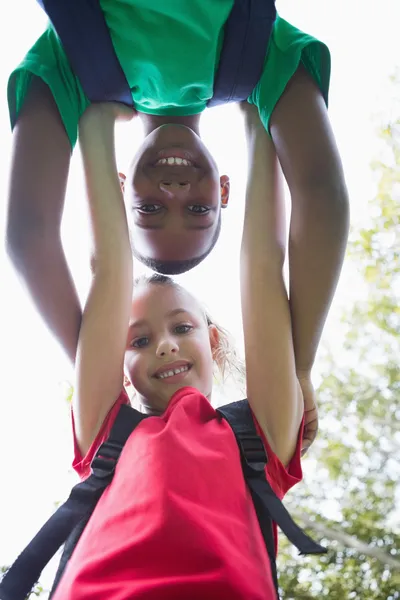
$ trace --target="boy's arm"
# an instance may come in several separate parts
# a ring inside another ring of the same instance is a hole
[[[290,304],[297,371],[300,379],[309,379],[327,315],[332,301],[343,262],[349,227],[349,209],[348,196],[342,166],[328,117],[325,103],[317,86],[305,69],[300,67],[289,83],[271,117],[271,135],[290,191],[292,204],[289,239]],[[263,127],[256,107],[245,102],[240,105],[246,120]]]
[[[300,67],[290,81],[271,118],[271,134],[291,195],[291,216],[289,238],[290,305],[293,325],[293,332],[297,371],[300,377],[309,379],[325,322],[336,288],[344,258],[349,228],[349,200],[342,165],[324,100],[318,87],[304,67]]]
[[[79,337],[76,364],[76,385],[73,403],[76,436],[82,455],[86,453],[97,434],[104,419],[120,393],[123,385],[123,364],[126,345],[132,290],[132,259],[126,213],[115,160],[114,141],[114,128],[117,106],[111,105],[92,105],[81,118],[79,135],[84,167],[93,240],[92,283],[83,313]]]
[[[325,108],[317,90],[308,87],[309,103],[314,102],[314,113],[319,114],[313,132],[315,138],[322,137],[319,155],[315,157],[317,171],[319,165],[324,164],[324,160],[330,164],[331,172],[322,183],[318,186],[318,174],[312,180],[314,185],[305,186],[301,184],[301,176],[307,174],[304,165],[286,165],[285,175],[289,172],[292,179],[295,173],[300,173],[298,189],[291,184],[292,208],[289,238],[290,304],[297,376],[303,392],[305,415],[305,421],[302,450],[304,454],[310,446],[315,438],[318,428],[318,416],[315,393],[311,379],[311,371],[327,314],[336,285],[342,263],[348,228],[348,202],[341,167],[325,116]],[[239,106],[244,114],[247,133],[252,128],[259,128],[262,136],[263,125],[260,120],[257,108],[247,103],[243,103]],[[292,137],[297,137],[295,123],[289,121],[288,127],[292,129]],[[284,105],[275,109],[285,113],[285,102],[281,101]],[[337,181],[331,182],[337,172]],[[325,173],[318,173],[322,180]],[[283,116],[278,114],[278,118],[282,121]],[[284,162],[289,160],[286,154]],[[313,147],[310,139],[308,145]],[[328,130],[324,130],[323,123]]]
[[[318,419],[315,395],[311,379],[311,372],[327,315],[333,298],[343,262],[349,227],[349,200],[342,165],[324,100],[318,87],[304,67],[300,66],[288,85],[272,115],[270,128],[273,141],[290,191],[292,207],[289,238],[290,304],[297,372],[304,396],[305,420],[303,454],[312,443],[317,433]]]
[[[6,244],[9,256],[44,320],[61,344],[73,363],[75,357],[81,314],[79,300],[67,264],[61,242],[60,229],[71,154],[71,147],[57,108],[49,89],[39,78],[33,78],[27,97],[13,132],[13,146],[8,197]]]

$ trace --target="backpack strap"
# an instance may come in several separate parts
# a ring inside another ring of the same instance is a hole
[[[268,459],[262,439],[257,433],[251,409],[247,400],[241,400],[216,409],[230,425],[235,435],[240,452],[243,471],[245,479],[250,491],[265,544],[271,565],[271,569],[276,590],[278,596],[278,582],[276,566],[275,547],[271,520],[275,522],[295,547],[299,550],[300,554],[318,554],[327,553],[326,549],[312,540],[294,521],[270,485],[265,474],[265,469]]]
[[[37,0],[49,18],[62,43],[73,70],[79,80],[86,95],[91,102],[102,102],[115,101],[134,107],[131,90],[114,48],[111,37],[99,0]],[[226,103],[246,100],[260,79],[262,72],[272,28],[276,18],[275,0],[234,0],[233,7],[224,27],[224,39],[214,83],[213,97],[208,101],[207,106],[211,107]]]
[[[274,0],[234,0],[233,7],[224,28],[224,41],[220,56],[219,65],[214,81],[213,97],[208,101],[207,106],[211,107],[232,102],[241,102],[247,99],[259,81],[262,74],[270,37],[277,14]]]
[[[100,446],[91,464],[91,475],[84,481],[74,486],[67,501],[59,507],[19,556],[4,576],[0,584],[0,600],[25,600],[33,587],[38,580],[43,569],[74,530],[78,528],[79,536],[75,535],[73,547],[68,548],[71,554],[87,522],[103,492],[112,481],[117,463],[124,446],[131,433],[146,416],[129,406],[121,405],[107,441]],[[57,573],[59,579],[62,573]]]

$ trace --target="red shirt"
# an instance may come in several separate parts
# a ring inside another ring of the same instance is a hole
[[[175,392],[164,415],[143,420],[129,438],[120,457],[112,484],[104,492],[71,558],[53,600],[271,600],[276,598],[268,558],[251,498],[243,477],[237,444],[230,426],[218,414],[206,398],[195,389],[187,387]],[[302,477],[300,461],[300,434],[295,454],[286,470],[263,437],[269,458],[266,473],[272,487],[280,498]],[[85,457],[81,458],[76,442],[74,468],[83,479],[89,475],[91,461],[98,447],[108,435],[121,403],[129,402],[124,391],[107,417],[98,436]]]

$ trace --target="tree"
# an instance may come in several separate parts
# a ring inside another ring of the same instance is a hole
[[[332,600],[394,600],[400,598],[400,533],[399,512],[395,510],[396,497],[399,493],[400,419],[400,229],[400,117],[382,129],[383,157],[372,164],[377,180],[377,195],[369,204],[369,225],[351,233],[347,259],[356,265],[359,278],[360,299],[352,308],[343,315],[344,334],[345,340],[339,367],[329,348],[324,349],[322,383],[319,388],[320,412],[320,434],[311,452],[313,476],[309,484],[294,490],[288,503],[289,509],[309,533],[329,547],[328,555],[298,559],[282,539],[279,563],[282,600],[309,600],[326,597]]]

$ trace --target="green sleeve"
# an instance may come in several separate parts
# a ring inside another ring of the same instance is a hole
[[[33,76],[39,77],[49,86],[57,106],[72,148],[76,145],[79,119],[89,104],[89,101],[85,95],[79,82],[72,70],[58,37],[50,25],[30,50],[17,68],[11,73],[8,83],[8,99],[11,127],[14,128],[29,88]]]
[[[296,28],[286,21],[278,16],[273,29],[261,77],[257,85],[248,99],[248,102],[257,106],[261,120],[266,130],[270,133],[270,120],[274,109],[285,89],[289,81],[296,71],[301,63],[311,75],[320,89],[327,106],[328,98],[331,64],[329,48],[320,41]]]

